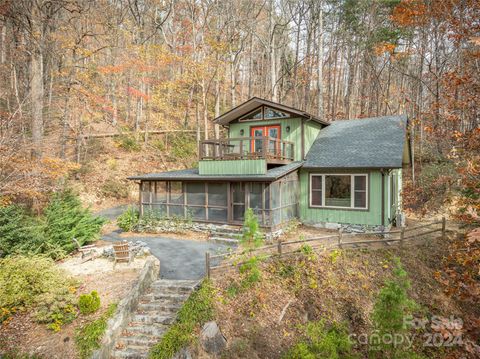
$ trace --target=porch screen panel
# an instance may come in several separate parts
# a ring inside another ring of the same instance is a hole
[[[206,208],[204,207],[192,206],[188,206],[187,209],[187,218],[191,218],[193,220],[205,220],[206,218]]]
[[[227,190],[227,184],[225,183],[209,183],[208,186],[208,206],[216,206],[227,207],[227,201],[228,197]]]
[[[169,200],[168,211],[169,217],[174,217],[185,218],[184,198],[183,187],[183,182],[175,181],[169,183]]]
[[[151,211],[151,195],[152,197],[151,191],[151,187],[153,190],[153,186],[151,186],[151,182],[147,181],[143,181],[141,184],[141,204],[143,212],[147,212]]]
[[[186,183],[187,205],[194,205],[205,206],[205,201],[206,197],[205,192],[205,183],[200,182],[200,183],[195,182],[187,183],[189,182]]]
[[[170,182],[170,203],[175,204],[179,204],[183,205],[184,203],[184,197],[182,185],[182,182]]]
[[[227,183],[216,183],[212,182],[207,184],[207,207],[208,221],[225,223],[228,219],[228,212],[227,208],[228,204],[228,188]]]
[[[208,220],[214,222],[227,222],[228,217],[227,208],[215,208],[209,207],[208,210]]]
[[[152,209],[157,215],[162,216],[166,216],[167,212],[167,193],[168,195],[167,188],[167,183],[163,181],[152,182]]]
[[[284,223],[296,217],[297,216],[298,200],[298,177],[297,173],[293,173],[280,180],[270,185],[270,192],[272,209],[271,210],[271,221],[273,226]]]
[[[151,203],[150,202],[150,192],[151,182],[147,181],[143,181],[142,184],[141,192],[142,203],[147,204]]]
[[[271,214],[270,218],[271,222],[272,225],[276,225],[281,223],[281,212],[280,192],[281,194],[280,185],[281,187],[280,181],[276,181],[278,182],[271,183],[270,186],[270,192]]]
[[[206,204],[206,200],[205,183],[201,182],[188,182],[185,184],[186,190],[187,216],[194,220],[206,220],[206,210],[205,206]]]
[[[251,184],[250,182],[249,197],[249,206],[257,217],[259,223],[263,224],[263,184],[261,183],[252,182]]]

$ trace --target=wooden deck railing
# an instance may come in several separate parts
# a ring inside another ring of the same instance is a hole
[[[294,160],[294,143],[276,138],[261,136],[256,137],[249,137],[231,138],[216,140],[205,140],[200,143],[199,156],[201,160],[252,159],[263,159],[287,162]]]
[[[261,254],[263,259],[294,254],[298,254],[300,250],[300,245],[311,243],[312,246],[321,245],[323,250],[329,250],[353,248],[363,248],[371,246],[375,244],[383,244],[388,245],[397,244],[401,246],[416,239],[424,238],[427,234],[431,234],[437,232],[441,232],[441,238],[445,240],[446,228],[446,220],[444,216],[442,220],[412,227],[403,227],[399,230],[394,230],[386,232],[344,233],[341,230],[335,235],[322,236],[290,241],[279,241],[276,243],[252,249],[238,250],[233,252],[216,255],[211,255],[208,251],[205,256],[205,275],[209,278],[213,270],[224,270],[237,267],[242,264],[241,259],[243,255],[250,255]],[[369,239],[362,239],[366,236],[374,237]],[[219,262],[216,266],[213,262]],[[430,228],[437,225],[437,228]]]

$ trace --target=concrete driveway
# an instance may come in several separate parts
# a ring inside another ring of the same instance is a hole
[[[160,277],[166,279],[186,279],[193,280],[202,278],[205,274],[205,253],[209,251],[212,255],[228,251],[229,246],[213,242],[188,240],[167,238],[163,236],[154,237],[150,236],[140,237],[136,236],[131,238],[118,236],[118,232],[113,232],[106,235],[101,238],[108,241],[119,241],[124,240],[145,242],[151,250],[152,254],[160,260]]]

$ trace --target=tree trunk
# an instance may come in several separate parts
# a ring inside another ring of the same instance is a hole
[[[35,46],[32,50],[30,65],[30,78],[31,88],[30,92],[31,96],[32,130],[32,157],[36,158],[41,157],[42,153],[43,129],[43,97],[44,93],[43,76],[43,57],[41,48]]]

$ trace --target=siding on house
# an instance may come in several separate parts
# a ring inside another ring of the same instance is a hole
[[[266,174],[267,170],[266,159],[247,159],[243,160],[199,160],[199,174],[202,175],[259,175]]]
[[[325,127],[320,124],[316,122],[312,121],[305,121],[304,128],[304,139],[305,151],[304,155],[306,156],[311,147],[315,141],[322,127]]]
[[[317,171],[311,170],[307,171],[302,169],[300,172],[300,208],[299,213],[301,221],[307,224],[317,224],[322,222],[331,223],[357,224],[372,225],[381,225],[381,198],[381,184],[382,178],[380,170],[347,170],[349,171],[331,170]],[[330,173],[334,174],[343,173],[369,173],[369,201],[368,210],[339,209],[317,208],[310,208],[309,203],[310,198],[309,189],[309,173]],[[388,225],[388,221],[384,223]]]
[[[401,190],[402,188],[402,169],[394,169],[384,178],[385,182],[385,222],[387,224],[392,223],[395,219],[397,213],[401,212],[402,206]]]

